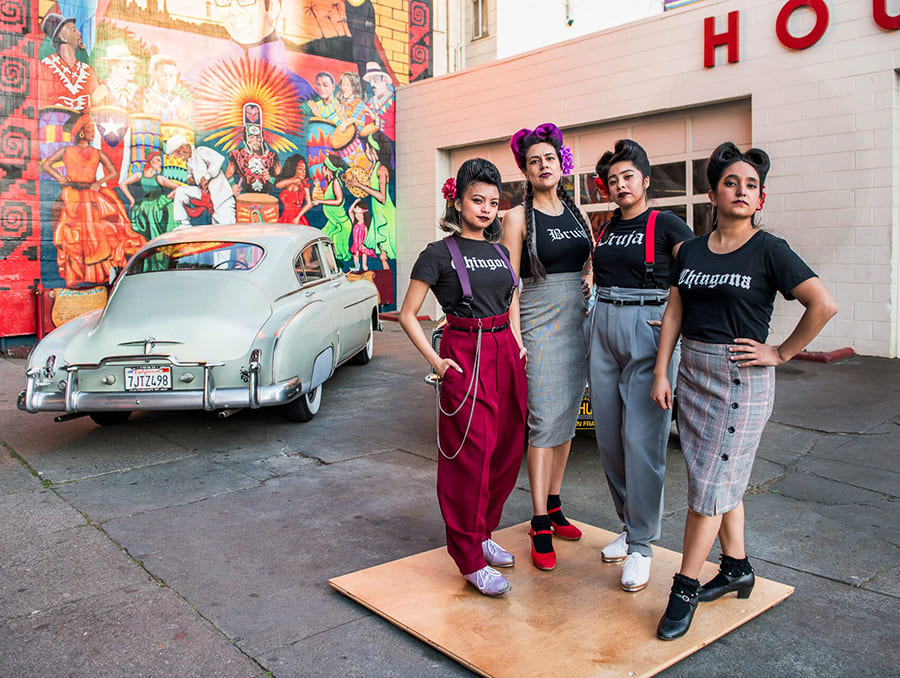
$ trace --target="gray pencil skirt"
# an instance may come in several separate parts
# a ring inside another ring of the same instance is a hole
[[[587,346],[583,329],[587,307],[581,288],[581,272],[549,274],[545,279],[529,279],[524,281],[520,299],[520,311],[523,342],[527,350],[527,362],[529,445],[536,447],[550,448],[574,438],[577,417],[587,379]]]
[[[757,449],[765,426],[771,414],[774,402],[775,368],[759,366],[738,368],[729,358],[729,344],[712,344],[683,338],[677,383],[678,403],[678,427],[689,478],[688,499],[689,509],[709,517],[725,513],[739,506],[748,484]]]

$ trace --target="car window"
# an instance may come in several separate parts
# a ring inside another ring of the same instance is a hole
[[[323,261],[325,268],[326,276],[330,277],[337,273],[339,270],[336,260],[333,244],[330,242],[320,242],[319,245],[321,249]]]
[[[325,278],[322,267],[318,248],[316,244],[312,244],[303,249],[297,257],[295,261],[295,271],[301,284]]]
[[[127,269],[126,276],[160,271],[185,270],[245,271],[255,268],[265,254],[263,248],[257,245],[246,243],[211,241],[200,242],[187,242],[162,245],[141,252]]]

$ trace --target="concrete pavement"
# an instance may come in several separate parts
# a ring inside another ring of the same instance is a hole
[[[223,421],[202,413],[139,413],[123,426],[100,428],[86,418],[55,425],[50,414],[30,415],[15,410],[15,396],[23,385],[24,360],[0,359],[0,507],[7,518],[0,523],[0,676],[469,676],[461,666],[330,589],[328,578],[443,545],[443,529],[434,494],[435,464],[433,392],[422,381],[426,367],[394,323],[376,337],[376,356],[367,367],[344,366],[326,386],[321,412],[309,424],[291,424],[274,411],[241,412]],[[900,675],[900,361],[857,357],[835,364],[792,362],[779,369],[775,411],[762,442],[746,502],[748,551],[759,574],[797,587],[790,599],[664,672],[663,676],[875,676]],[[619,529],[591,436],[578,435],[563,488],[568,515],[610,530]],[[666,481],[666,511],[660,545],[679,551],[687,497],[684,464],[673,436]],[[525,469],[504,513],[503,527],[531,516]]]

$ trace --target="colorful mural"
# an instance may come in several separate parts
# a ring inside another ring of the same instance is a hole
[[[48,295],[58,300],[76,298],[108,283],[111,268],[121,267],[144,242],[170,230],[214,223],[283,222],[319,227],[334,240],[341,266],[348,271],[371,271],[388,309],[393,306],[396,247],[395,180],[395,87],[431,75],[431,0],[294,0],[208,0],[4,0],[0,23],[0,114],[0,211],[0,336],[39,333],[43,310],[35,306],[35,290],[66,288],[70,293]]]

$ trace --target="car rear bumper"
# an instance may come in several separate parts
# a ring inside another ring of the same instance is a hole
[[[58,383],[60,388],[49,388],[39,383],[41,368],[31,368],[26,373],[26,389],[18,394],[17,409],[33,413],[44,411],[64,412],[70,414],[89,412],[142,410],[209,410],[255,408],[284,404],[293,400],[304,392],[298,376],[271,386],[262,386],[259,381],[259,364],[250,363],[246,386],[230,387],[216,387],[213,371],[223,363],[182,363],[170,356],[149,356],[155,364],[162,359],[181,367],[188,366],[202,369],[203,376],[200,388],[126,392],[122,391],[80,391],[78,387],[78,373],[83,370],[94,370],[105,366],[147,361],[148,356],[107,358],[95,365],[69,365],[64,368],[65,380]]]

